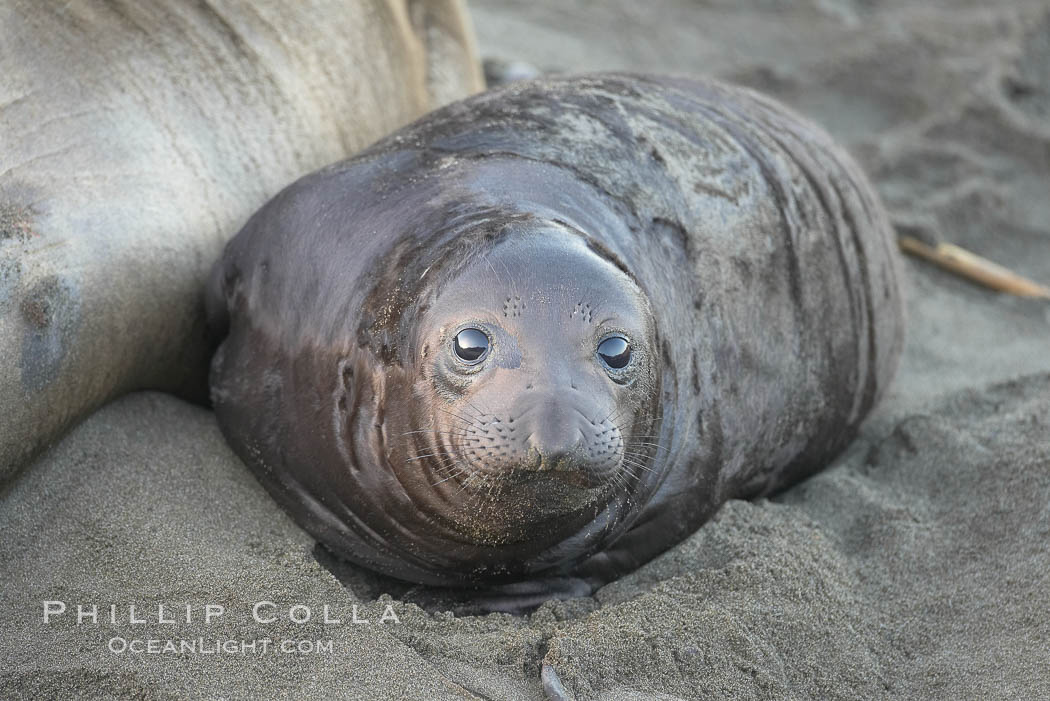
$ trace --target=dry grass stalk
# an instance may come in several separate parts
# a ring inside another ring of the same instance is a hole
[[[950,243],[939,243],[935,246],[931,246],[913,237],[901,235],[898,239],[901,250],[929,261],[969,280],[995,290],[1019,296],[1050,299],[1050,288],[1046,287],[1019,275],[1004,267]]]

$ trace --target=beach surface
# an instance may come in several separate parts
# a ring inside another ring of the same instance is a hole
[[[770,500],[730,502],[694,535],[637,571],[584,599],[547,603],[528,616],[429,612],[437,595],[333,562],[280,510],[226,445],[210,411],[158,392],[129,394],[96,412],[32,465],[0,495],[0,660],[0,698],[180,698],[542,699],[555,689],[574,699],[1050,699],[1050,302],[1004,296],[909,258],[904,265],[909,334],[897,379],[854,443],[829,469]],[[899,231],[925,240],[954,242],[1036,280],[1050,284],[1050,2],[718,0],[640,3],[473,0],[471,7],[483,57],[530,63],[545,72],[624,70],[715,75],[771,94],[822,124],[853,153],[875,182]],[[193,640],[195,653],[135,652],[133,641]],[[224,650],[222,642],[270,640],[267,651]],[[44,619],[45,602],[62,602],[67,610]],[[206,621],[207,605],[224,610]]]

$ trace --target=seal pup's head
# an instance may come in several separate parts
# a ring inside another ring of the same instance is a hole
[[[397,397],[387,393],[386,433],[389,465],[414,502],[443,526],[474,542],[497,546],[529,540],[538,550],[555,542],[569,530],[590,519],[613,499],[630,493],[635,482],[646,476],[657,441],[660,354],[654,342],[654,319],[646,296],[613,256],[568,227],[553,223],[517,223],[503,226],[498,234],[451,269],[438,273],[408,331],[410,387],[402,387]]]

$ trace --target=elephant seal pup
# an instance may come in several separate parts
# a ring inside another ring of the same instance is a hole
[[[894,241],[883,210],[858,168],[820,129],[759,94],[711,81],[618,73],[520,82],[441,108],[350,159],[296,181],[255,214],[229,245],[213,272],[209,296],[210,322],[225,338],[213,359],[211,383],[219,423],[234,448],[296,521],[341,557],[389,575],[420,583],[481,589],[494,608],[515,609],[549,597],[585,594],[681,541],[728,499],[769,494],[822,468],[844,447],[891,379],[901,349],[903,324]]]

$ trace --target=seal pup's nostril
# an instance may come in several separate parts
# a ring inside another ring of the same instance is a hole
[[[547,470],[570,470],[575,466],[576,458],[582,446],[583,436],[578,428],[558,419],[554,416],[545,416],[539,421],[537,426],[528,437],[527,444],[530,455],[538,456],[539,464],[534,465],[534,469]]]

